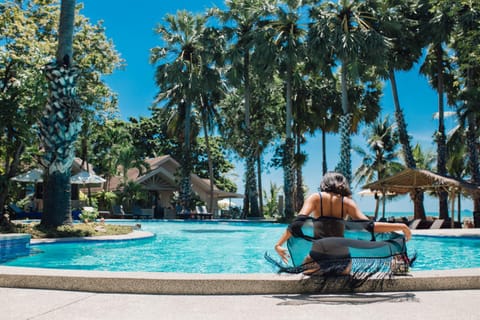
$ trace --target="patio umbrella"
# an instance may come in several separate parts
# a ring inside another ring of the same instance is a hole
[[[30,183],[44,182],[43,181],[43,170],[41,169],[33,169],[24,173],[11,178],[11,180],[19,182]]]
[[[91,201],[90,186],[93,185],[97,185],[102,183],[106,181],[105,179],[99,176],[89,172],[85,171],[81,171],[81,172],[71,177],[70,182],[71,180],[71,184],[80,184],[88,187],[88,195],[89,203],[90,207],[92,205]]]
[[[106,180],[103,178],[99,176],[86,171],[81,171],[81,172],[71,177],[71,183],[74,184],[91,185],[104,183]]]

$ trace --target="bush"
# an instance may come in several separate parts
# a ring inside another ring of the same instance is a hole
[[[82,213],[79,216],[80,220],[85,223],[91,222],[95,221],[99,214],[97,210],[95,208],[91,207],[85,207],[82,209]]]

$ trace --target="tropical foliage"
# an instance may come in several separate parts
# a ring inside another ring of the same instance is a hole
[[[180,198],[184,208],[193,204],[190,175],[193,171],[212,183],[232,191],[236,188],[225,176],[232,168],[229,158],[236,157],[245,162],[243,216],[263,216],[263,209],[276,211],[270,195],[263,207],[262,172],[271,165],[281,167],[284,172],[284,216],[290,219],[303,203],[302,167],[309,157],[301,150],[309,135],[323,135],[322,171],[326,173],[325,135],[338,133],[340,148],[336,169],[352,180],[354,170],[357,181],[366,182],[386,176],[397,170],[400,158],[404,167],[421,167],[423,153],[409,134],[396,82],[396,72],[419,68],[438,95],[438,128],[432,134],[437,147],[434,160],[423,158],[441,174],[450,174],[480,184],[479,156],[480,44],[480,3],[476,1],[450,0],[341,0],[337,1],[263,0],[228,0],[223,10],[211,9],[200,15],[184,11],[166,15],[157,27],[158,45],[151,49],[150,59],[155,68],[155,80],[158,90],[151,116],[125,121],[118,118],[116,95],[102,81],[102,75],[111,73],[123,63],[105,35],[101,24],[92,25],[74,9],[75,1],[32,0],[28,1],[4,1],[0,6],[0,142],[0,203],[2,207],[10,194],[10,179],[22,167],[43,163],[48,169],[48,189],[54,200],[47,210],[60,212],[45,223],[56,224],[67,222],[68,197],[59,190],[67,187],[71,159],[76,155],[86,159],[107,181],[118,172],[119,165],[147,169],[143,162],[145,158],[170,154],[182,164]],[[381,119],[380,98],[384,93],[382,80],[389,80],[395,111],[395,127],[388,118]],[[459,122],[455,132],[447,136],[444,120],[446,108],[450,108]],[[424,216],[423,193],[412,193],[416,217]],[[367,128],[363,147],[352,147],[352,136]],[[352,168],[351,156],[352,148],[361,154],[363,162],[358,168]],[[438,195],[441,218],[448,215],[445,194]],[[136,197],[136,187],[125,177],[124,186]],[[266,152],[277,153],[272,162],[264,162]],[[48,79],[35,70],[52,68]],[[76,14],[60,17],[59,3],[64,11]],[[474,199],[474,210],[480,211],[480,199]],[[42,149],[35,139],[37,132],[41,133]],[[68,40],[56,43],[56,37]]]

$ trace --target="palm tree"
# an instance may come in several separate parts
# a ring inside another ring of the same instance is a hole
[[[303,5],[302,1],[287,1],[286,6],[278,6],[275,19],[268,22],[266,26],[275,51],[276,61],[285,86],[286,118],[285,122],[286,128],[285,133],[285,141],[283,153],[284,183],[285,211],[285,216],[288,220],[294,216],[294,203],[293,199],[294,181],[294,169],[295,165],[294,160],[294,150],[295,142],[292,135],[293,121],[293,112],[292,107],[294,95],[293,86],[294,78],[298,76],[299,69],[303,64],[299,62],[304,61],[305,55],[305,40],[306,30],[302,28],[300,22]]]
[[[209,55],[208,48],[204,46],[206,34],[206,16],[194,15],[185,11],[178,11],[176,15],[167,14],[164,19],[166,24],[156,27],[156,33],[160,35],[164,45],[156,47],[151,50],[151,63],[157,65],[155,78],[161,92],[157,95],[157,103],[164,102],[168,106],[177,105],[184,133],[179,138],[182,142],[182,148],[180,192],[181,205],[186,209],[190,209],[192,205],[191,201],[192,193],[190,177],[192,171],[191,150],[192,135],[191,137],[192,107],[198,100],[203,89],[204,81],[204,68],[208,67],[209,60],[205,58]]]
[[[224,39],[218,29],[214,28],[206,28],[203,43],[206,49],[205,52],[211,56],[205,55],[204,59],[207,64],[201,70],[204,81],[203,87],[198,96],[196,101],[196,105],[200,114],[202,125],[204,132],[208,160],[210,187],[210,194],[208,206],[209,212],[212,212],[214,199],[213,195],[214,189],[214,181],[213,166],[209,136],[209,131],[213,130],[215,119],[219,117],[216,108],[217,104],[222,100],[225,92],[225,85],[222,79],[221,70],[223,63],[223,50],[225,47]]]
[[[50,87],[49,98],[43,116],[40,121],[40,134],[45,152],[43,159],[46,169],[44,203],[44,213],[41,224],[47,226],[57,226],[71,223],[71,186],[70,182],[71,170],[75,153],[75,142],[81,129],[81,123],[80,118],[81,108],[75,96],[76,79],[78,74],[77,70],[73,65],[73,37],[75,14],[75,0],[62,0],[58,36],[58,46],[56,54],[56,61],[46,66],[46,74]]]
[[[339,116],[342,112],[341,105],[341,101],[338,99],[339,95],[336,89],[336,79],[331,76],[322,77],[317,75],[313,75],[310,80],[311,94],[311,106],[313,114],[311,119],[317,125],[311,128],[314,130],[320,129],[322,138],[322,175],[326,174],[328,170],[327,162],[326,141],[326,134],[331,133],[338,132],[339,124]]]
[[[120,148],[117,160],[117,167],[120,167],[122,171],[121,174],[123,178],[123,183],[126,183],[128,180],[128,174],[129,169],[136,168],[139,170],[139,176],[143,175],[147,171],[149,170],[149,165],[141,156],[137,154],[136,150],[132,145],[127,145]]]
[[[420,71],[430,78],[430,85],[437,91],[438,99],[438,129],[434,136],[437,143],[437,173],[444,175],[447,173],[446,165],[447,157],[446,140],[444,116],[444,110],[446,86],[454,82],[451,73],[451,68],[448,55],[448,48],[445,48],[451,36],[454,26],[454,20],[450,13],[452,5],[450,1],[436,1],[427,1],[430,9],[429,14],[425,17],[428,22],[426,26],[430,32],[427,34],[429,39],[430,44],[425,61],[421,67]],[[448,193],[442,190],[439,194],[439,218],[444,219],[448,219]]]
[[[315,51],[324,54],[332,54],[332,59],[340,62],[341,81],[342,115],[340,122],[341,146],[340,162],[338,168],[351,182],[351,143],[352,109],[348,97],[348,85],[355,81],[358,75],[357,70],[362,64],[367,66],[384,59],[384,54],[388,46],[388,40],[371,27],[375,16],[372,9],[375,3],[371,1],[367,3],[357,0],[342,0],[337,3],[327,2],[311,9],[310,15],[313,20],[310,26],[309,35],[309,44]]]
[[[225,74],[230,84],[235,88],[242,88],[243,96],[244,116],[243,121],[244,125],[243,144],[245,151],[243,152],[246,163],[245,178],[245,194],[243,210],[243,215],[259,216],[258,194],[256,186],[257,182],[255,176],[255,147],[250,139],[251,133],[251,108],[252,90],[251,86],[252,74],[268,65],[269,61],[262,53],[261,47],[264,42],[263,35],[259,27],[263,17],[272,11],[271,3],[275,1],[270,0],[266,1],[262,0],[231,0],[226,2],[227,10],[224,12],[216,12],[223,24],[223,30],[230,45],[226,53],[227,59],[230,67]]]
[[[398,1],[394,0],[381,2],[379,7],[380,11],[378,23],[376,27],[378,31],[390,39],[391,46],[390,46],[385,64],[385,73],[384,77],[390,81],[395,111],[395,117],[404,160],[407,167],[412,168],[416,167],[403,110],[400,104],[399,96],[395,74],[397,70],[407,71],[412,69],[413,65],[418,61],[422,54],[422,49],[426,40],[423,33],[418,33],[419,23],[417,15],[420,11],[416,0],[410,1]],[[411,192],[411,198],[415,199],[414,208],[414,217],[417,219],[425,219],[425,211],[423,203],[423,191],[417,190]]]
[[[480,86],[480,67],[478,62],[480,59],[480,49],[478,45],[480,37],[479,26],[480,16],[480,6],[478,2],[472,1],[468,2],[462,2],[460,5],[453,7],[450,15],[456,19],[456,27],[453,35],[452,48],[456,51],[458,66],[458,81],[462,89],[459,95],[460,104],[459,108],[461,119],[466,122],[466,142],[468,153],[468,165],[471,179],[475,184],[480,184],[480,177],[478,133],[479,121],[480,121],[479,108],[480,95],[478,89]],[[480,197],[474,197],[474,212],[480,212]]]
[[[364,135],[367,138],[368,152],[359,147],[355,148],[356,152],[362,157],[362,163],[355,173],[355,179],[359,183],[369,183],[375,180],[380,180],[388,176],[400,171],[403,166],[396,161],[399,155],[397,151],[399,140],[398,134],[387,115],[384,119],[379,119],[367,128]],[[379,203],[379,198],[376,198],[375,219],[377,219]],[[383,203],[385,200],[385,195],[382,196]]]

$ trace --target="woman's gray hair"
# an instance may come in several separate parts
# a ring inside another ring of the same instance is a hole
[[[335,172],[327,172],[323,177],[320,186],[320,191],[333,193],[338,194],[344,196],[351,196],[352,194],[347,180],[341,173]]]

